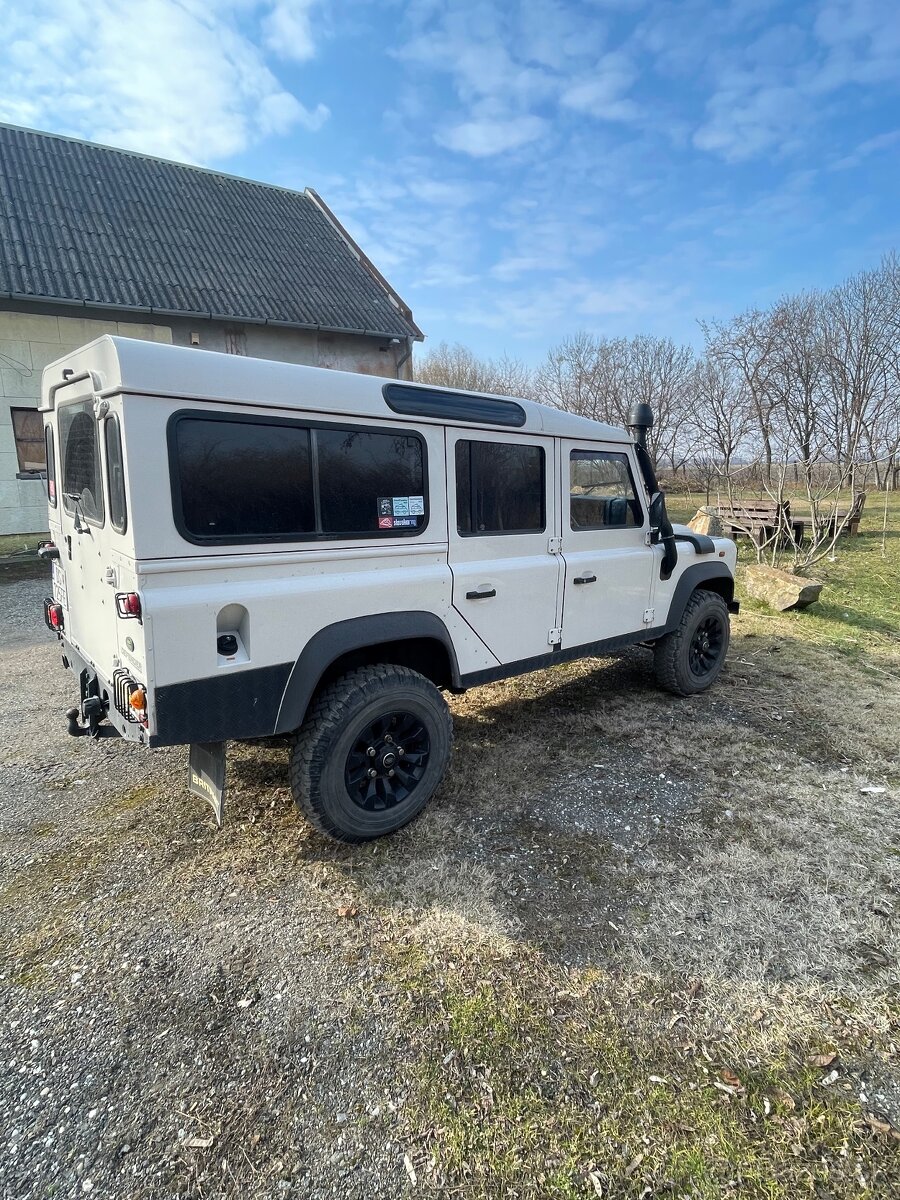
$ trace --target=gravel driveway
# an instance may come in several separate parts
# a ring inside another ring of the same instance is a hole
[[[2,1026],[0,1195],[11,1200],[35,1197],[398,1196],[408,1187],[402,1149],[393,1139],[403,1097],[382,1032],[391,1029],[391,987],[376,976],[366,923],[345,912],[340,860],[351,853],[315,838],[296,817],[283,782],[281,749],[247,749],[234,766],[237,799],[225,830],[218,832],[201,804],[186,794],[186,750],[146,751],[114,739],[69,738],[62,713],[74,700],[73,677],[60,666],[58,646],[42,626],[40,611],[46,580],[0,581],[0,869]]]
[[[555,682],[552,702],[538,698],[547,681],[504,684],[453,700],[458,749],[449,778],[423,818],[394,838],[352,849],[324,841],[298,818],[287,788],[285,746],[231,746],[225,826],[217,831],[207,808],[186,793],[187,749],[148,750],[113,739],[69,737],[62,714],[75,701],[74,678],[60,666],[58,646],[40,621],[44,578],[0,582],[0,902],[3,990],[0,1122],[9,1133],[0,1164],[0,1195],[15,1200],[48,1196],[173,1197],[394,1197],[410,1192],[415,1150],[403,1142],[410,1058],[392,966],[408,938],[424,940],[430,956],[459,938],[514,936],[568,962],[592,961],[612,950],[635,873],[647,870],[694,803],[694,787],[622,744],[593,746],[579,769],[547,752],[546,725],[579,739],[587,707],[617,684],[642,687],[642,660],[606,666],[581,681]],[[531,783],[549,770],[555,777],[549,794]]]

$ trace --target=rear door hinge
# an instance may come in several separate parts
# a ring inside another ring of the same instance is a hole
[[[561,642],[562,632],[562,628],[551,628],[548,633],[548,644],[552,646],[558,646]]]
[[[643,619],[643,623],[646,625],[652,625],[655,619],[655,609],[649,608],[644,610]]]
[[[562,551],[562,537],[550,537],[548,540],[548,552],[551,554],[560,554]]]

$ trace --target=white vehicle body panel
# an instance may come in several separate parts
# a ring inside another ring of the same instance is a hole
[[[322,635],[344,623],[424,613],[446,631],[456,687],[550,663],[559,647],[564,653],[632,634],[662,632],[679,577],[702,557],[685,543],[672,579],[660,581],[661,547],[648,545],[647,494],[638,481],[643,527],[578,531],[569,524],[569,448],[603,448],[627,455],[634,478],[640,480],[632,444],[624,431],[525,401],[516,401],[524,415],[517,428],[393,412],[378,378],[105,337],[45,368],[42,410],[55,438],[58,502],[49,509],[50,531],[60,555],[53,567],[52,597],[64,610],[64,640],[75,670],[95,677],[101,694],[111,691],[114,673],[126,673],[148,693],[146,723],[130,721],[110,709],[110,719],[127,738],[154,743],[164,694],[178,697],[178,712],[233,703],[246,683],[246,709],[266,708],[272,723],[288,719],[288,688],[297,682],[302,657]],[[214,413],[272,423],[272,419],[421,437],[426,455],[427,524],[413,536],[392,530],[359,537],[317,535],[317,539],[228,543],[192,540],[176,520],[168,435],[174,415]],[[545,452],[546,522],[542,531],[463,536],[458,529],[454,451],[460,439],[538,446]],[[108,422],[118,420],[123,448],[127,526],[118,532],[110,520],[110,461],[101,451],[104,520],[87,518],[62,497],[66,467],[61,461],[60,420],[71,404],[93,414],[102,448]],[[115,598],[131,591],[140,595],[141,619],[122,618]],[[716,541],[716,557],[734,575],[734,543]],[[220,654],[216,639],[225,632],[238,641],[235,653]],[[574,578],[596,573],[597,584],[575,585]],[[492,592],[496,596],[468,598],[467,592]],[[458,396],[449,389],[426,389],[430,393]]]

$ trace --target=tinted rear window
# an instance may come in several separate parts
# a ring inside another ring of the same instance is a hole
[[[104,426],[104,436],[106,448],[109,508],[111,525],[118,533],[125,533],[127,526],[127,515],[124,470],[119,424],[116,415],[107,417]]]
[[[318,461],[318,473],[322,528],[325,533],[365,533],[380,530],[421,528],[424,524],[424,470],[422,444],[417,437],[400,434],[317,429],[315,433]]]
[[[543,531],[545,527],[545,512],[544,451],[540,446],[459,440],[456,445],[457,529],[463,535],[474,535]]]
[[[56,467],[53,430],[52,426],[47,425],[45,429],[46,477],[46,488],[48,500],[51,506],[56,507],[57,501]]]
[[[191,536],[201,539],[259,539],[301,537],[314,531],[315,519],[312,492],[309,430],[298,426],[218,420],[182,418],[176,423],[176,455],[181,512],[184,527]]]
[[[60,448],[63,474],[62,489],[64,506],[69,513],[78,511],[88,520],[98,524],[103,524],[104,514],[98,426],[94,416],[93,400],[63,405],[59,411]]]
[[[425,448],[421,437],[408,431],[379,431],[333,426],[308,426],[295,421],[258,421],[177,414],[169,425],[175,523],[189,540],[243,542],[414,535],[428,524]]]

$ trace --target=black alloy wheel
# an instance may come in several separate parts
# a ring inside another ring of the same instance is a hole
[[[392,664],[376,664],[355,669],[324,687],[314,700],[303,726],[295,733],[290,766],[291,786],[295,802],[306,817],[320,832],[344,842],[359,842],[391,834],[416,817],[439,786],[448,767],[452,745],[452,723],[446,701],[433,682],[408,667]]]
[[[691,671],[698,679],[702,679],[715,669],[722,654],[725,641],[725,626],[716,612],[704,618],[697,626],[690,643],[689,652],[689,662]]]
[[[426,727],[418,717],[408,712],[392,712],[379,717],[364,728],[356,738],[346,760],[345,783],[351,799],[365,811],[382,811],[391,808],[410,797],[426,773],[430,752],[430,741]]]
[[[699,587],[689,598],[677,627],[654,643],[654,664],[657,680],[663,688],[677,695],[688,696],[704,691],[715,682],[723,668],[730,640],[730,620],[726,600],[718,593]]]

